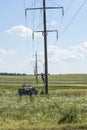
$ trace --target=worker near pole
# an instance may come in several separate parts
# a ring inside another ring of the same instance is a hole
[[[44,84],[44,75],[45,74],[41,73],[41,77]]]

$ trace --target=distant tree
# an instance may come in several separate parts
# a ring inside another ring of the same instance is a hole
[[[3,75],[8,76],[6,75],[11,76],[26,76],[26,74],[24,72],[23,74],[19,73],[10,73],[4,72],[0,72],[0,75]]]

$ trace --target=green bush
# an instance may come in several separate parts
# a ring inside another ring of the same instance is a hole
[[[60,112],[62,116],[61,117],[59,121],[58,120],[58,124],[67,123],[74,123],[78,122],[79,118],[78,117],[79,113],[79,109],[77,109],[77,106],[73,104],[69,105],[68,105],[64,107],[64,105]]]

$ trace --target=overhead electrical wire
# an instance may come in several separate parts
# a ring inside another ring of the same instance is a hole
[[[84,1],[79,8],[75,14],[69,22],[62,32],[59,36],[59,39],[61,37],[68,28],[73,21],[80,11],[87,1],[87,0],[84,0]]]
[[[34,1],[34,3],[33,3],[28,7],[31,7],[40,1],[41,0],[36,0],[38,1]]]
[[[75,0],[71,0],[71,1],[68,5],[65,11],[64,12],[65,16],[66,14],[72,5],[74,1]]]
[[[48,0],[57,7],[61,7],[58,3],[53,0]],[[58,31],[56,31],[56,39],[54,43],[55,45],[57,43],[58,37]],[[64,17],[64,9],[62,7],[62,14]],[[56,30],[54,25],[52,25],[50,24],[51,27],[55,29],[53,30]],[[52,16],[53,12],[51,9],[52,12],[49,14],[51,14],[51,18],[52,20]],[[49,23],[49,22],[48,21],[48,23]]]
[[[71,0],[69,4],[66,9],[66,10],[63,9],[64,14],[62,15],[64,16],[66,12],[67,12],[74,1],[75,0]],[[56,5],[57,6],[61,7],[61,5],[60,5],[56,2],[52,0],[50,0],[51,2],[52,3]],[[63,5],[62,4],[62,6],[63,6]]]
[[[61,29],[63,21],[63,19],[70,8],[72,4],[74,1],[75,0],[71,0],[66,9],[65,11],[64,9],[64,16],[63,14],[60,22],[59,30],[60,29]],[[55,2],[56,1],[51,0],[50,1],[56,5],[61,6]]]
[[[28,29],[27,24],[27,19],[25,19],[26,21],[25,21],[26,33],[26,42],[28,43]],[[25,11],[26,7],[26,3],[25,0],[22,0],[23,5],[24,9],[24,13]],[[24,14],[24,15],[25,15],[26,14]],[[27,44],[27,45],[28,45],[28,44]]]
[[[60,6],[58,3],[53,0],[50,0],[52,3],[58,6]]]
[[[61,29],[64,18],[66,14],[72,5],[74,1],[75,0],[71,0],[67,7],[64,11],[64,17],[63,15],[60,23],[60,29]]]
[[[32,31],[32,36],[33,46],[32,44],[33,52],[33,56],[36,54],[34,53],[35,51],[35,47],[34,40],[34,35]],[[33,20],[33,31],[35,27],[35,9],[33,12],[33,17],[34,15]],[[32,4],[33,8],[35,8],[35,0],[31,1],[33,2],[33,6]]]
[[[39,22],[37,26],[35,25],[36,26],[33,31],[35,31],[36,29],[36,32],[39,27],[40,27],[43,22],[42,15],[42,10],[40,10],[39,19],[38,17]]]
[[[37,33],[34,31],[38,31],[37,30],[41,25],[42,24],[41,17],[41,11],[42,11],[41,9],[39,14],[38,12],[38,16],[35,11],[34,9],[33,13],[33,22],[32,20],[33,28],[33,34],[32,32],[33,38],[32,36],[33,44],[33,57],[37,51],[38,53],[38,42],[39,44],[38,35],[37,37],[35,33]],[[35,8],[36,3],[35,0],[33,0],[33,8]],[[38,25],[36,25],[36,22],[38,22]],[[35,43],[36,41],[36,45]],[[35,16],[36,16],[36,17],[35,18]],[[38,18],[37,19],[37,17],[38,17]],[[35,38],[36,37],[38,38]]]
[[[29,46],[29,42],[28,35],[29,37],[28,30],[28,23],[27,22],[28,20],[26,16],[25,21],[26,33],[26,40],[25,38],[27,45],[27,51],[29,54],[29,49],[28,51]],[[25,13],[26,5],[26,0],[22,0],[22,2],[24,7],[24,11]],[[34,46],[34,41],[32,39],[33,43],[32,46],[33,54],[32,55],[34,56],[35,47]],[[35,5],[35,0],[32,1],[33,5],[32,3],[33,9]],[[34,17],[33,16],[34,20],[35,22],[35,20],[35,10],[33,15]],[[33,24],[33,28],[34,30],[34,25],[36,24]]]

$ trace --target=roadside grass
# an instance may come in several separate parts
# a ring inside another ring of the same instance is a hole
[[[73,129],[71,130],[80,129],[87,129],[87,93],[82,93],[78,92],[76,95],[74,92],[62,92],[61,94],[61,91],[57,92],[51,92],[47,95],[42,95],[32,96],[31,98],[27,96],[23,96],[22,98],[19,97],[17,93],[17,90],[12,91],[9,89],[1,89],[0,92],[0,130],[30,130],[54,130],[68,130]]]
[[[83,130],[81,129],[87,130],[87,79],[87,75],[60,75],[56,76],[52,75],[54,76],[49,76],[49,94],[47,95],[43,94],[43,95],[38,94],[37,96],[32,96],[31,98],[28,96],[23,96],[20,98],[18,94],[18,89],[21,88],[23,83],[27,84],[26,85],[30,84],[35,87],[40,91],[45,89],[45,87],[40,78],[40,76],[37,78],[39,78],[39,82],[37,85],[34,76],[4,76],[0,76],[0,130]]]

